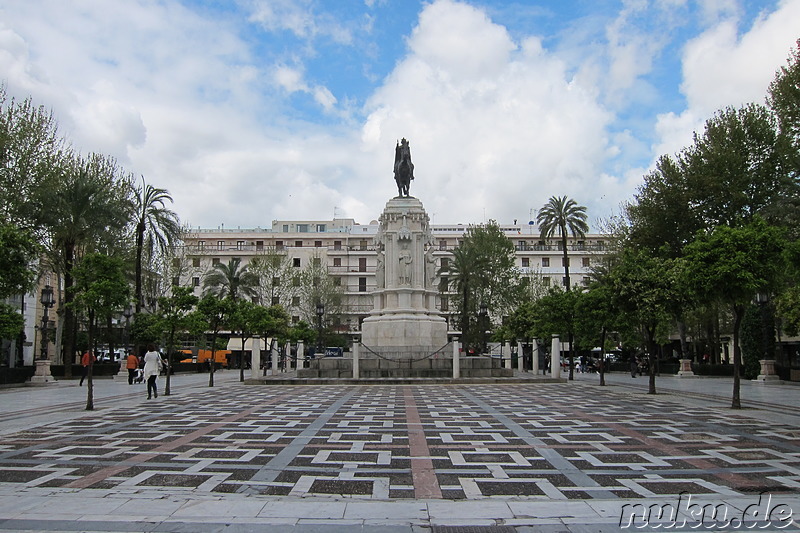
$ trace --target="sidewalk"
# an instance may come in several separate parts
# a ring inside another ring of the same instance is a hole
[[[798,386],[742,383],[743,410],[729,410],[730,379],[658,377],[658,395],[646,395],[647,379],[621,374],[607,374],[607,387],[600,387],[597,374],[577,374],[573,382],[447,385],[242,385],[237,370],[215,374],[215,387],[208,388],[208,374],[173,375],[172,395],[147,401],[145,385],[128,385],[126,379],[95,380],[95,411],[85,412],[86,390],[75,380],[50,386],[0,389],[0,531],[45,531],[242,533],[260,531],[287,531],[291,533],[378,532],[580,533],[631,530],[691,530],[701,505],[708,504],[738,520],[746,510],[781,507],[800,519],[800,425],[784,405],[797,412]],[[774,521],[757,523],[758,529],[800,531],[798,526]],[[641,518],[651,504],[657,509],[677,508],[679,515]],[[743,528],[721,528],[719,518],[702,529],[730,530]]]

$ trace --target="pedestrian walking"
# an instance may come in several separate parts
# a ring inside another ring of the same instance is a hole
[[[147,399],[151,399],[152,395],[157,399],[157,378],[161,370],[162,362],[160,355],[155,349],[154,344],[148,344],[148,350],[144,357],[144,374],[147,380],[147,388],[148,394]]]
[[[82,374],[79,385],[81,387],[83,383],[88,374],[89,365],[96,361],[96,358],[91,350],[87,350],[83,355],[81,359],[82,370]]]
[[[636,373],[638,369],[638,365],[635,357],[631,355],[630,362],[630,369],[631,377],[634,378],[636,377]]]
[[[129,385],[132,385],[137,372],[136,372],[139,367],[139,359],[135,354],[131,353],[127,357],[126,366],[128,373],[128,381]]]

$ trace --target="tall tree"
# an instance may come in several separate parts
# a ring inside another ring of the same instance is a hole
[[[253,335],[261,332],[269,328],[263,324],[270,321],[270,314],[266,308],[246,300],[240,300],[233,303],[227,323],[231,332],[239,335],[241,343],[241,350],[239,356],[240,381],[244,381],[244,355],[246,342],[253,337]]]
[[[210,337],[211,353],[209,383],[209,387],[214,387],[214,377],[216,361],[216,343],[218,335],[225,325],[230,314],[234,301],[230,298],[221,299],[211,294],[207,294],[198,302],[195,313],[206,326],[205,331]]]
[[[129,287],[125,272],[124,262],[120,259],[97,253],[93,253],[85,256],[75,271],[75,283],[69,292],[74,292],[74,300],[71,305],[86,313],[88,325],[88,343],[90,352],[93,346],[94,333],[97,320],[111,315],[122,309],[129,300]],[[93,410],[93,388],[92,373],[93,363],[91,357],[88,372],[87,401],[85,410]]]
[[[213,295],[221,299],[230,298],[234,301],[243,296],[251,298],[257,296],[258,277],[249,270],[247,266],[242,266],[240,258],[231,258],[227,264],[219,263],[215,264],[203,277],[203,295]]]
[[[135,188],[133,197],[135,213],[136,256],[135,267],[135,309],[137,313],[141,311],[142,305],[142,273],[145,252],[149,261],[156,252],[166,253],[180,237],[181,228],[177,213],[167,208],[167,204],[173,201],[167,190],[154,187],[146,182],[142,176],[141,184]]]
[[[257,291],[260,304],[266,306],[279,304],[286,308],[290,305],[293,297],[298,295],[298,288],[292,282],[295,273],[290,260],[286,253],[272,249],[253,257],[248,264],[248,270],[258,277]]]
[[[483,336],[480,331],[485,325],[479,324],[478,313],[481,306],[485,306],[489,319],[503,314],[518,301],[518,297],[522,290],[520,278],[515,266],[515,254],[513,244],[503,233],[498,224],[493,220],[485,225],[469,227],[458,247],[453,250],[453,256],[446,266],[440,269],[440,278],[446,278],[447,286],[441,288],[451,292],[462,334],[462,341],[465,346],[478,346]]]
[[[767,292],[774,287],[784,266],[783,253],[785,243],[781,230],[766,224],[763,220],[756,218],[748,225],[737,227],[719,226],[712,231],[699,234],[694,241],[686,247],[684,284],[700,298],[717,301],[729,306],[733,314],[734,379],[731,408],[741,409],[740,390],[741,354],[740,340],[740,326],[746,308],[759,291]]]
[[[158,315],[166,333],[167,363],[167,374],[164,395],[168,397],[171,393],[171,376],[173,365],[173,356],[176,346],[175,338],[178,333],[189,329],[188,319],[190,312],[199,300],[192,292],[193,288],[175,286],[172,291],[172,295],[159,298]]]
[[[114,161],[101,155],[93,154],[86,158],[78,157],[68,162],[49,186],[40,190],[40,197],[46,207],[45,217],[54,268],[64,276],[64,329],[63,358],[66,376],[71,377],[71,366],[74,356],[74,335],[76,324],[72,303],[74,277],[73,272],[80,255],[88,251],[113,248],[117,242],[123,242],[122,236],[130,211],[129,184]]]
[[[586,208],[578,205],[575,201],[566,196],[558,197],[553,196],[537,213],[537,224],[539,225],[541,238],[546,240],[557,234],[560,239],[563,256],[563,262],[565,277],[565,287],[568,292],[571,286],[570,281],[567,239],[570,234],[576,238],[582,238],[588,230]]]

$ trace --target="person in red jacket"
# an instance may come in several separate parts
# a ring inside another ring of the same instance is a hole
[[[97,359],[91,351],[87,350],[83,355],[81,359],[82,369],[82,374],[81,379],[79,384],[81,387],[88,373],[89,364],[93,364]]]
[[[131,386],[136,375],[136,372],[139,367],[139,361],[138,357],[134,354],[130,353],[127,358],[126,363],[126,367],[128,371],[128,382]]]

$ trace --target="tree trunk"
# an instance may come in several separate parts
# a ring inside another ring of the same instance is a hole
[[[74,282],[72,272],[74,265],[74,243],[66,243],[64,249],[65,266],[64,277],[64,329],[63,358],[65,379],[72,379],[72,365],[74,358],[75,328],[76,326],[74,311],[71,304],[73,300],[72,287]]]
[[[174,344],[175,329],[173,325],[170,330],[169,337],[169,343],[167,347],[167,368],[165,386],[164,395],[168,397],[171,393],[171,387],[170,389],[171,382],[172,356]]]
[[[145,226],[144,221],[140,220],[137,224],[136,231],[136,251],[135,274],[135,312],[137,313],[141,312],[142,304],[142,266],[143,244]]]
[[[95,316],[94,311],[89,310],[88,315],[88,348],[89,356],[87,376],[87,401],[85,410],[94,410],[93,399],[93,374],[94,354],[92,346],[93,345]]]
[[[211,353],[210,365],[209,382],[209,387],[214,387],[214,379],[215,365],[216,339],[217,335],[216,331],[212,334]]]
[[[741,409],[740,390],[741,349],[739,343],[740,326],[744,313],[744,306],[734,304],[733,308],[734,316],[733,339],[734,346],[733,365],[733,391],[731,409]]]
[[[649,387],[648,394],[657,394],[656,389],[656,377],[655,370],[656,352],[655,333],[656,327],[654,326],[651,328],[645,328],[647,333],[648,358],[649,382]]]

